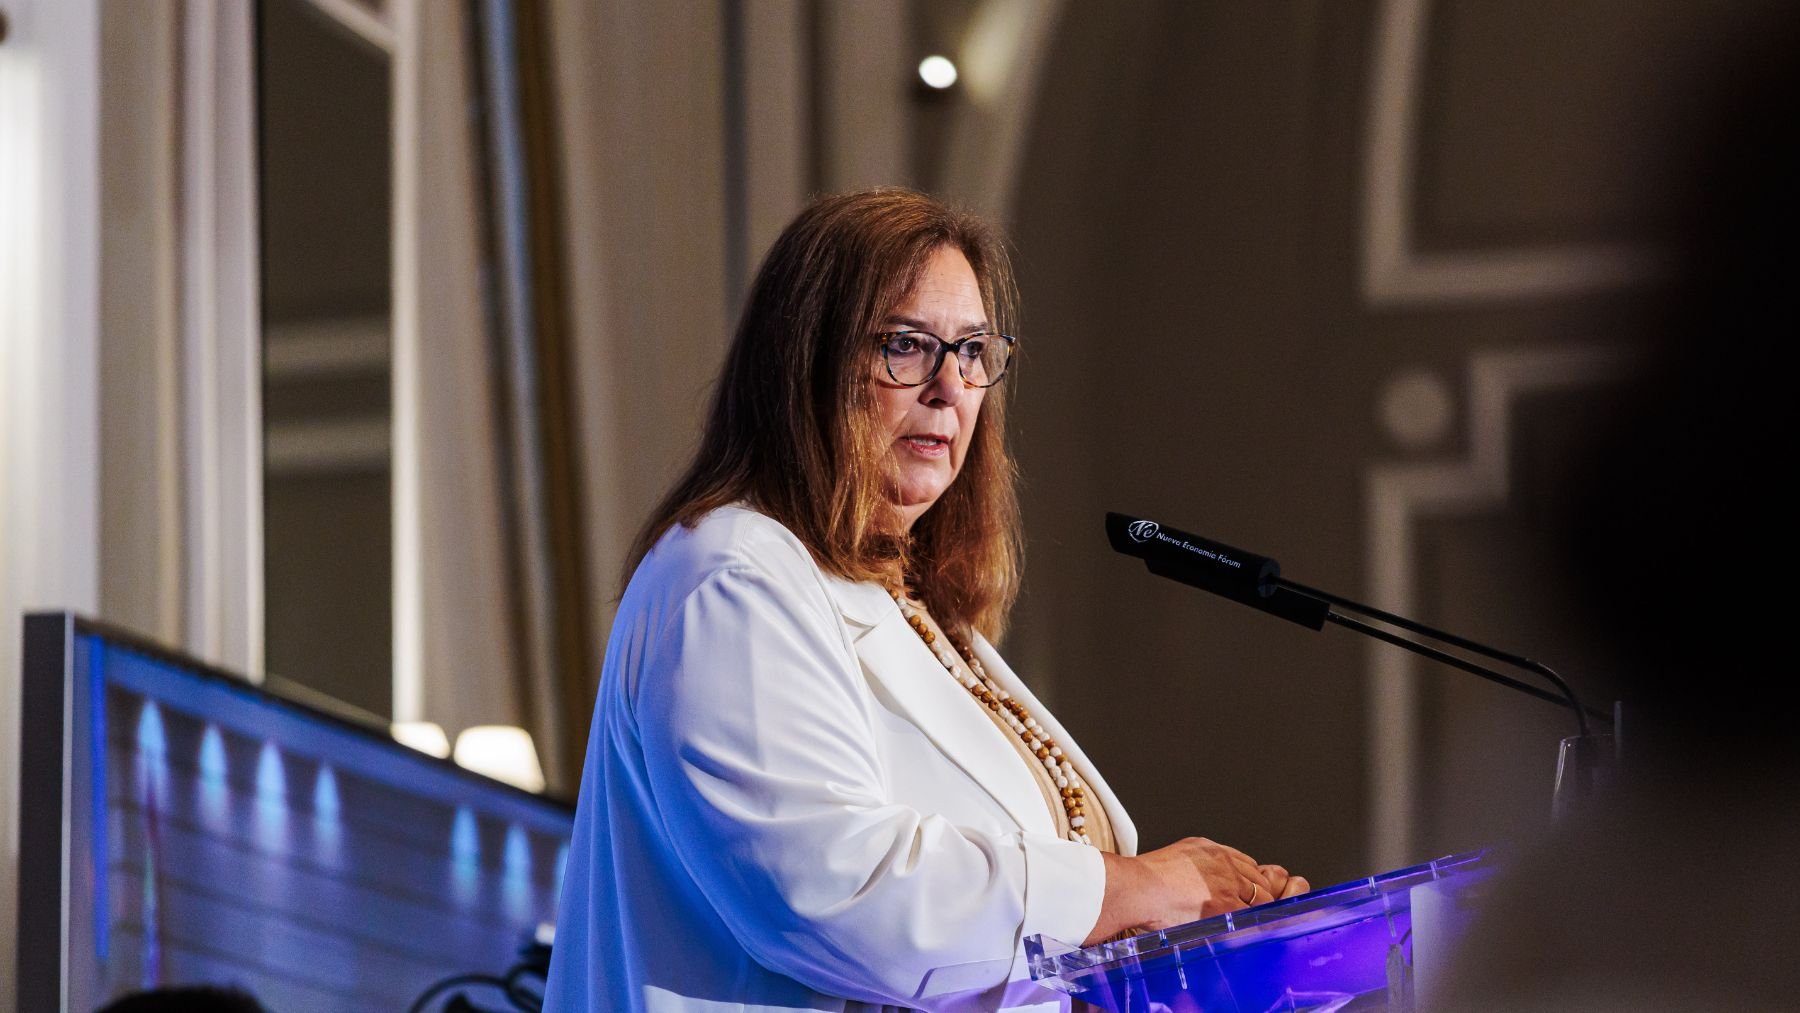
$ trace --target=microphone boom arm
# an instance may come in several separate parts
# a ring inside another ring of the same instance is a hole
[[[1549,666],[1521,655],[1516,655],[1469,640],[1406,618],[1276,576],[1272,579],[1278,586],[1304,596],[1341,607],[1461,649],[1539,674],[1553,683],[1561,693],[1559,697],[1433,648],[1407,640],[1334,612],[1328,613],[1328,620],[1453,666],[1553,702],[1566,705],[1576,715],[1580,735],[1588,735],[1587,716],[1610,722],[1611,716],[1605,712],[1581,704],[1571,686]]]
[[[1589,716],[1611,723],[1611,715],[1581,704],[1571,686],[1548,665],[1433,628],[1422,623],[1282,578],[1275,561],[1170,529],[1144,519],[1109,512],[1107,519],[1108,536],[1116,551],[1142,559],[1151,573],[1199,588],[1317,631],[1330,622],[1573,711],[1580,735],[1587,736]],[[1333,606],[1543,677],[1555,685],[1559,694],[1544,690],[1438,648],[1402,636],[1332,608]],[[1256,564],[1248,567],[1233,561],[1233,557]],[[1179,554],[1162,546],[1180,546]]]

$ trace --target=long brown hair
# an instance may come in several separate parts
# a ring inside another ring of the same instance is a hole
[[[1016,296],[1010,266],[998,236],[981,220],[913,190],[883,188],[816,199],[785,229],[761,264],[718,382],[697,455],[636,538],[628,557],[627,575],[664,533],[676,524],[691,525],[716,508],[740,500],[783,524],[807,546],[822,569],[848,579],[888,582],[903,576],[946,625],[998,637],[1018,589],[1022,553],[1014,464],[1005,446],[1005,383],[990,388],[959,476],[905,536],[882,466],[889,448],[877,422],[871,385],[882,321],[913,289],[932,253],[947,245],[962,252],[974,271],[992,327],[1011,333]]]

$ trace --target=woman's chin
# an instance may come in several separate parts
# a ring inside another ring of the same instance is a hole
[[[899,462],[899,466],[890,471],[894,502],[904,509],[925,509],[938,500],[956,476],[947,462],[929,461]]]
[[[901,486],[893,500],[901,515],[909,526],[928,511],[940,497],[947,483],[943,485],[925,486]]]

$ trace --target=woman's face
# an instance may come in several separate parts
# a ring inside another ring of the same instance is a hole
[[[974,435],[986,389],[966,385],[953,355],[947,355],[934,378],[920,386],[908,387],[895,383],[878,354],[874,365],[877,409],[889,441],[887,462],[892,492],[907,529],[937,501],[959,473]],[[883,323],[882,331],[922,330],[947,342],[990,328],[976,275],[961,250],[945,245],[932,254],[917,285]]]

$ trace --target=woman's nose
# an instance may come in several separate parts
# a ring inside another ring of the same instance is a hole
[[[946,356],[933,378],[920,387],[920,402],[933,406],[952,407],[958,404],[967,389],[954,356]]]

